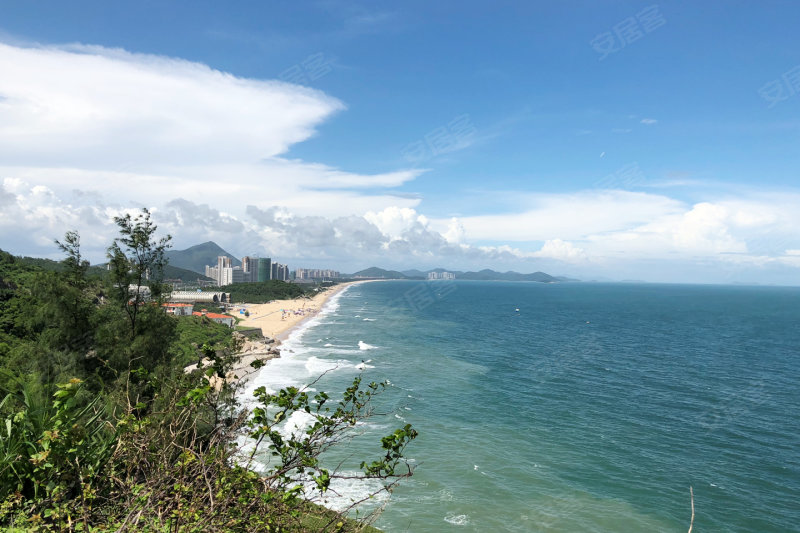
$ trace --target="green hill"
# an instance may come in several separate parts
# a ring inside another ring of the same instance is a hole
[[[164,267],[164,279],[179,279],[184,282],[194,282],[198,280],[207,281],[214,281],[210,278],[195,271],[177,267],[169,264]]]
[[[489,269],[485,269],[477,272],[472,272],[456,273],[456,279],[467,280],[487,280],[510,281],[529,281],[550,283],[559,281],[559,279],[543,272],[538,272],[527,274],[523,274],[511,271],[502,273]]]
[[[408,276],[400,272],[382,269],[377,267],[371,267],[349,275],[348,277],[359,278],[397,279],[408,279]]]
[[[14,257],[14,260],[20,265],[33,270],[39,270],[59,272],[64,271],[64,266],[62,262],[44,258],[24,257]],[[185,282],[193,282],[199,279],[204,280],[212,280],[194,271],[168,264],[164,268],[164,279],[179,279]],[[98,264],[90,267],[88,271],[88,276],[102,278],[106,276],[106,272],[105,264]],[[1,253],[11,256],[5,252]]]
[[[165,254],[171,266],[189,270],[197,273],[204,274],[206,265],[216,265],[218,256],[224,255],[232,258],[233,266],[241,266],[241,261],[212,241],[209,241],[204,243],[192,246],[184,250],[168,250]]]

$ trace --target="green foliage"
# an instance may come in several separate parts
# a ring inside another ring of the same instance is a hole
[[[0,250],[0,342],[8,344],[16,344],[22,340],[30,340],[35,335],[27,321],[26,312],[30,305],[29,301],[30,291],[26,289],[26,285],[32,285],[31,281],[37,273],[42,272],[39,268],[28,266],[19,259],[4,251]],[[0,358],[4,353],[0,351]]]
[[[231,329],[222,324],[196,316],[175,317],[177,339],[172,345],[173,355],[176,365],[184,367],[197,362],[199,353],[199,347],[208,344],[218,349],[232,349]]]
[[[191,270],[174,266],[175,265],[165,264],[163,268],[163,275],[165,279],[175,280],[176,279],[180,280],[186,283],[193,283],[199,280],[204,281],[212,281],[212,278],[210,278]]]
[[[0,410],[8,413],[0,430],[0,501],[5,502],[4,512],[24,512],[31,516],[49,511],[50,516],[64,502],[86,495],[111,454],[115,436],[113,429],[103,422],[99,396],[84,406],[78,397],[82,381],[75,379],[68,383],[57,385],[51,401],[41,397],[28,386],[22,386],[19,392],[7,394],[0,405]],[[0,520],[7,517],[0,513]]]
[[[309,294],[307,290],[300,285],[289,283],[279,280],[270,280],[265,282],[231,284],[219,289],[231,294],[232,301],[236,302],[259,303],[264,303],[274,300],[294,299]]]
[[[142,304],[148,299],[143,288],[147,287],[153,298],[158,300],[162,292],[163,268],[166,263],[165,253],[169,246],[171,235],[155,240],[155,234],[157,227],[152,221],[148,210],[143,208],[142,213],[133,218],[130,214],[114,218],[121,236],[115,239],[107,253],[111,274],[112,290],[118,304],[122,307],[129,319],[130,324],[129,333],[131,340],[138,336],[137,321]]]
[[[91,318],[95,311],[101,289],[98,282],[88,277],[88,264],[80,259],[78,234],[68,233],[63,249],[69,253],[58,269],[44,270],[37,266],[4,253],[0,255],[0,275],[4,276],[6,290],[0,301],[0,345],[0,361],[5,369],[21,375],[40,375],[42,382],[53,383],[75,376],[83,378],[87,373],[85,356],[92,344]],[[11,386],[9,382],[0,375],[0,385]]]
[[[362,388],[362,378],[358,376],[344,392],[342,399],[337,402],[330,402],[330,396],[324,392],[319,392],[311,396],[306,392],[293,387],[284,388],[275,394],[268,394],[263,386],[253,392],[260,405],[254,409],[249,423],[251,438],[256,439],[256,445],[250,455],[251,462],[256,455],[260,445],[266,442],[272,456],[277,460],[269,471],[265,482],[271,489],[293,497],[299,497],[305,490],[300,480],[311,479],[319,492],[327,491],[332,480],[340,476],[339,472],[332,472],[322,466],[320,456],[333,446],[352,436],[352,427],[372,415],[371,404],[373,397],[385,389],[386,383],[371,382]],[[397,480],[411,475],[412,471],[403,455],[405,448],[418,434],[409,424],[382,439],[382,445],[385,455],[372,462],[362,462],[363,478],[387,480],[384,490],[390,490]],[[304,432],[284,434],[283,425],[296,411],[312,415],[313,422]],[[398,474],[398,469],[402,465],[406,470]],[[346,477],[353,479],[352,473]]]

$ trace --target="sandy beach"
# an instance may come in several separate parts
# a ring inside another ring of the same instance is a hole
[[[299,298],[288,300],[277,300],[264,304],[244,304],[235,305],[230,313],[243,319],[236,325],[261,329],[264,339],[248,339],[244,337],[239,361],[225,378],[231,382],[246,381],[258,371],[250,365],[255,361],[266,361],[280,356],[279,344],[290,335],[291,330],[305,321],[317,316],[327,300],[347,287],[363,281],[356,281],[338,284],[310,298]],[[209,380],[215,388],[221,386],[222,382],[214,377]],[[185,368],[186,372],[194,371],[198,365],[191,365]],[[211,364],[211,359],[204,359],[203,366]],[[240,311],[247,311],[250,315],[246,317]]]
[[[310,298],[300,298],[288,300],[277,300],[263,304],[245,304],[235,305],[231,312],[235,316],[244,319],[237,324],[240,326],[260,328],[264,336],[280,341],[286,339],[293,328],[318,314],[327,300],[350,285],[362,282],[357,281],[338,284]],[[246,318],[239,312],[243,309],[250,313]]]

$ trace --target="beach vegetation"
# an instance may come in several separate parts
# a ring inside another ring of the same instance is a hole
[[[217,289],[229,293],[233,302],[245,302],[254,304],[265,303],[274,300],[285,300],[299,298],[310,294],[314,295],[313,288],[299,285],[278,280],[270,280],[266,281],[251,283],[236,283]]]

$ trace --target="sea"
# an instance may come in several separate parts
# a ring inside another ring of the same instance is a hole
[[[282,346],[282,356],[265,366],[242,394],[244,399],[259,385],[274,391],[291,384],[329,392],[334,400],[355,377],[390,383],[375,401],[375,414],[356,428],[356,435],[323,458],[328,465],[352,473],[361,461],[380,457],[380,438],[409,423],[420,433],[405,451],[415,471],[389,494],[371,499],[357,509],[360,515],[381,509],[375,525],[386,532],[687,532],[694,512],[693,532],[800,532],[800,288],[778,287],[653,284],[438,281],[377,281],[354,285],[331,298],[320,315],[296,330]],[[344,479],[319,501],[340,510],[367,496],[375,484]]]

